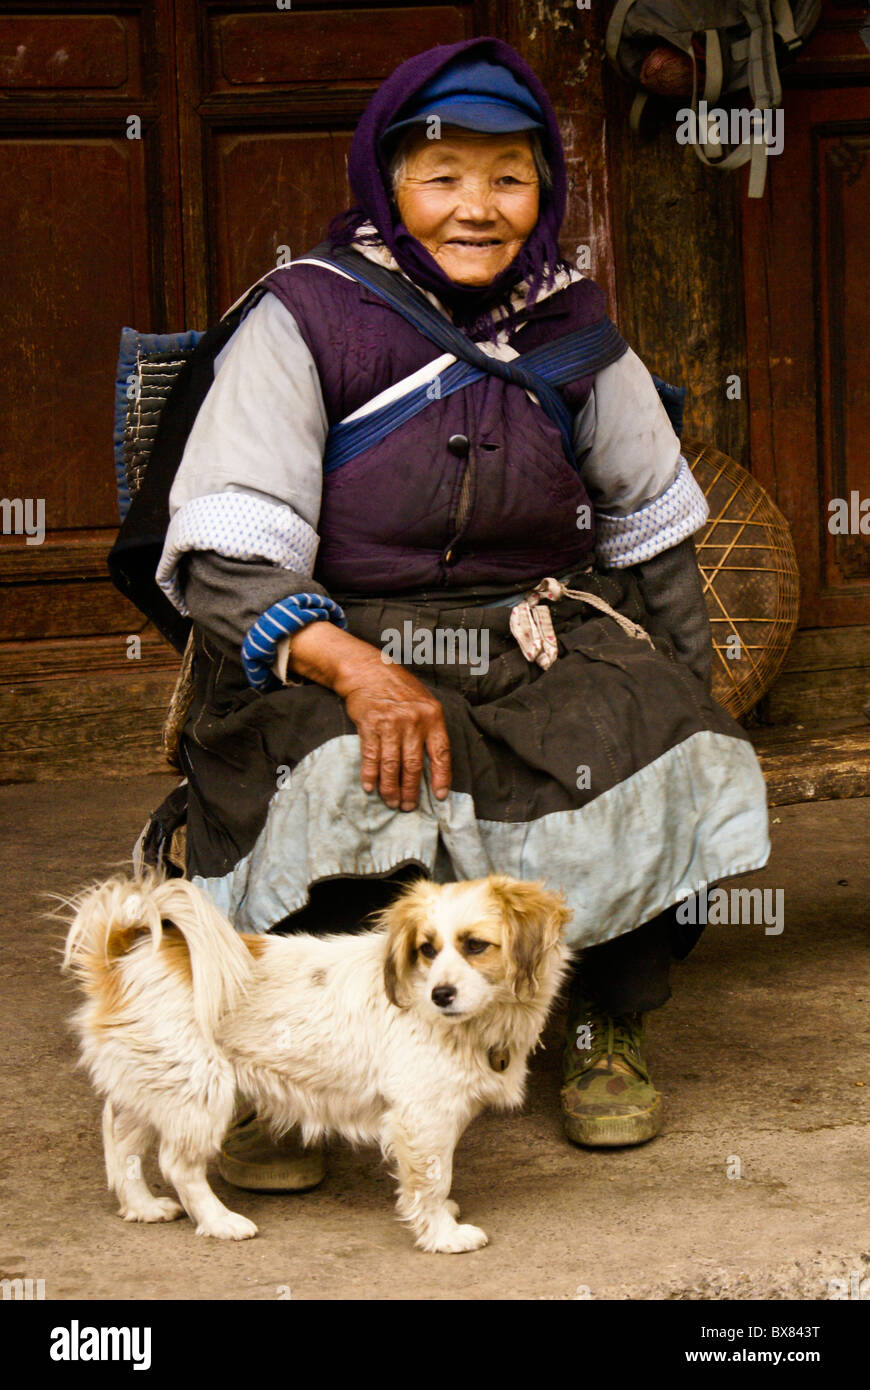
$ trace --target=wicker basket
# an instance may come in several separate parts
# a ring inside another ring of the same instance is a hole
[[[733,459],[706,443],[683,438],[682,451],[710,506],[710,519],[695,539],[711,625],[714,651],[713,694],[718,701],[737,719],[753,707],[771,686],[781,666],[797,625],[799,604],[799,575],[795,550],[788,524],[759,483]]]

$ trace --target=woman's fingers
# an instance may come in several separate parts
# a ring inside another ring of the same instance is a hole
[[[450,744],[440,707],[437,714],[423,717],[409,707],[378,720],[375,728],[362,720],[359,729],[361,748],[361,783],[366,792],[377,790],[385,803],[393,809],[412,810],[418,805],[420,786],[425,766],[424,751],[428,753],[430,762],[430,780],[433,794],[442,800],[449,790],[451,775]]]
[[[385,804],[393,809],[399,808],[400,800],[400,775],[402,763],[402,747],[398,730],[394,722],[390,721],[380,729],[380,753],[379,792]]]
[[[424,763],[423,753],[424,735],[418,727],[406,728],[402,744],[401,789],[400,806],[403,811],[413,810],[418,805],[420,784]]]
[[[378,786],[380,773],[380,745],[377,737],[372,730],[358,726],[361,751],[361,783],[364,790],[368,793],[374,792]]]
[[[448,793],[451,785],[452,771],[449,739],[442,714],[425,741],[430,763],[430,782],[434,796],[443,799]]]

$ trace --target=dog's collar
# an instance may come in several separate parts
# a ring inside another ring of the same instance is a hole
[[[510,1064],[511,1058],[510,1051],[507,1047],[492,1046],[488,1052],[488,1060],[491,1067],[494,1071],[501,1072],[505,1071]]]

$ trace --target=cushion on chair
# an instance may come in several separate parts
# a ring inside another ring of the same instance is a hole
[[[114,452],[120,519],[124,519],[146,469],[161,412],[177,374],[203,335],[196,330],[164,334],[146,334],[124,326],[121,336],[115,387]]]

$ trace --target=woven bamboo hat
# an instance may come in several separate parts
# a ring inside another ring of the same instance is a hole
[[[753,707],[771,686],[783,662],[799,618],[799,574],[795,550],[788,523],[760,484],[732,458],[706,443],[684,438],[680,448],[709,503],[709,522],[694,536],[713,637],[713,693],[718,702],[737,719]]]

